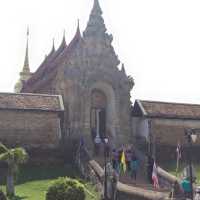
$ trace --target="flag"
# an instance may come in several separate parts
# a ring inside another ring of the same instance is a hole
[[[126,164],[125,153],[123,149],[121,157],[121,165],[124,172],[126,171]]]
[[[157,173],[157,167],[155,161],[153,166],[152,177],[153,185],[157,190],[159,187],[159,185]]]

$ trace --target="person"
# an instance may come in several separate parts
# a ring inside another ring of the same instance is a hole
[[[92,140],[94,145],[94,155],[98,155],[99,151],[99,141],[96,140],[96,132],[95,128],[92,128],[91,133]]]
[[[94,151],[95,155],[97,155],[98,157],[99,154],[101,142],[101,139],[99,137],[95,137],[94,142]]]
[[[147,158],[148,159],[147,162],[147,179],[149,182],[149,183],[153,184],[152,175],[154,163],[154,161],[153,157],[149,154]]]
[[[92,141],[94,141],[96,136],[96,132],[95,128],[92,128],[91,133]]]
[[[134,176],[135,181],[137,177],[137,173],[139,165],[139,161],[135,153],[133,153],[132,156],[130,165],[131,171],[131,177],[132,179]]]
[[[123,150],[122,146],[118,151],[118,163],[119,167],[118,165],[119,170],[118,168],[119,174],[120,174],[122,170],[121,167],[121,159]]]
[[[200,200],[200,186],[197,186],[195,192],[196,192],[195,195],[194,200]]]
[[[114,148],[112,151],[112,165],[114,170],[118,171],[118,151]]]
[[[181,186],[184,193],[185,198],[190,198],[191,196],[192,189],[191,186],[190,181],[185,177],[184,177],[181,182]]]
[[[106,195],[106,198],[104,195],[104,197],[104,199],[111,200],[113,195],[113,179],[114,171],[112,167],[112,164],[109,162],[106,164],[107,176],[106,178],[104,175],[104,186],[105,184],[105,179],[107,182],[107,186],[106,190],[107,192],[105,193],[105,187],[104,190],[104,194],[105,195]],[[105,173],[104,174],[105,176]],[[107,180],[106,179],[107,177]]]
[[[104,154],[105,153],[107,157],[110,157],[110,145],[109,141],[111,141],[107,138],[104,138],[102,141],[105,146],[104,147],[104,152],[105,150]]]
[[[112,198],[110,199],[115,200],[116,200],[117,196],[117,183],[119,179],[119,176],[116,170],[113,170],[113,174],[112,185]]]
[[[174,198],[184,199],[183,198],[183,190],[182,190],[180,185],[179,184],[177,180],[175,181],[174,182],[172,186],[169,198],[173,199]]]
[[[132,152],[130,148],[128,148],[125,152],[126,163],[128,172],[132,171],[131,170],[131,164]]]

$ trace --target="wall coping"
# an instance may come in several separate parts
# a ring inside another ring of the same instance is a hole
[[[181,180],[175,176],[171,174],[163,169],[159,167],[157,167],[158,175],[164,178],[170,182],[172,185],[176,180],[180,185]]]

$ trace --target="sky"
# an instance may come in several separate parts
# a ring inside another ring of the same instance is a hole
[[[112,34],[114,38],[113,43],[116,53],[119,57],[120,61],[124,63],[127,74],[132,76],[135,81],[135,85],[131,93],[133,99],[139,99],[176,102],[195,103],[200,104],[200,16],[200,0],[99,0],[108,32]],[[80,28],[82,32],[85,29],[94,0],[20,0],[16,1],[12,0],[1,1],[0,12],[0,69],[0,92],[13,92],[13,89],[23,65],[25,53],[27,24],[29,27],[29,60],[31,71],[35,71],[44,58],[45,54],[48,54],[52,46],[52,41],[55,37],[55,46],[58,47],[62,39],[64,28],[66,33],[66,40],[68,44],[76,32],[77,20],[80,19]]]

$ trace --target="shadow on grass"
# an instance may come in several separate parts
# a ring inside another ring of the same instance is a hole
[[[16,185],[25,183],[31,181],[42,180],[55,179],[59,177],[63,177],[66,176],[79,179],[80,177],[80,175],[78,171],[75,166],[69,165],[65,166],[54,166],[44,167],[32,166],[28,166],[20,167],[16,180]],[[4,185],[5,183],[5,177],[3,178],[2,176],[1,181]]]
[[[7,198],[10,200],[21,200],[29,198],[26,196],[15,196],[11,198]]]
[[[79,177],[80,173],[79,175],[78,171],[75,166],[71,166],[70,165],[66,166],[56,166],[48,167],[25,167],[21,169],[17,178],[17,184],[20,184],[29,181],[39,180],[43,180],[54,179],[58,177],[68,176],[72,178],[74,178]]]

